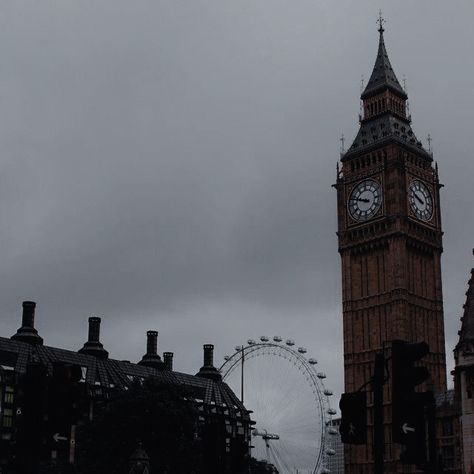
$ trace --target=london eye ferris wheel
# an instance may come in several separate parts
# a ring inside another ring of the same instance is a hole
[[[317,370],[317,360],[306,356],[307,350],[303,347],[296,347],[294,341],[289,339],[285,340],[278,336],[271,338],[263,336],[257,341],[249,339],[245,345],[235,347],[235,352],[231,355],[225,356],[225,361],[220,369],[223,379],[240,397],[252,414],[255,425],[252,435],[252,456],[258,460],[264,460],[274,465],[280,474],[329,474],[328,457],[334,455],[335,451],[330,447],[329,438],[338,432],[330,426],[331,417],[337,413],[329,404],[329,397],[333,393],[324,387],[325,374]]]

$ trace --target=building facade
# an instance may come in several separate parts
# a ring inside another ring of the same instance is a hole
[[[329,457],[327,467],[332,474],[344,474],[344,446],[341,440],[341,437],[339,433],[339,429],[341,422],[341,418],[335,418],[330,421],[330,426],[338,431],[338,433],[330,437],[329,442],[329,447],[334,450],[334,455]]]
[[[82,448],[75,437],[80,427],[93,422],[99,412],[107,407],[110,400],[120,398],[120,394],[150,381],[182,390],[184,403],[189,404],[195,415],[195,431],[193,436],[202,448],[202,456],[208,456],[206,472],[235,473],[235,464],[241,464],[249,455],[252,420],[249,413],[234,393],[222,380],[220,374],[213,364],[213,345],[204,345],[204,364],[195,376],[174,371],[172,365],[173,353],[163,353],[163,361],[157,352],[157,331],[148,331],[146,353],[138,363],[111,359],[100,341],[100,318],[89,318],[89,336],[83,347],[77,352],[46,346],[34,326],[35,302],[24,302],[22,327],[10,338],[0,337],[0,474],[16,474],[30,472],[18,467],[19,448],[22,439],[28,439],[29,434],[24,432],[24,420],[27,403],[50,415],[38,421],[44,431],[38,436],[39,444],[37,453],[39,460],[57,459],[65,464],[74,464]],[[77,375],[76,419],[68,422],[69,411],[67,406],[60,420],[51,419],[51,397],[59,406],[63,401],[53,388],[54,372],[57,368],[75,368]],[[38,385],[33,400],[27,401],[24,392],[25,373],[38,367],[45,370],[43,381],[49,382],[49,390],[43,391],[45,383]],[[148,453],[157,447],[144,446]]]
[[[464,305],[464,311],[461,320],[461,328],[459,332],[459,340],[454,350],[455,363],[454,376],[456,403],[459,413],[459,418],[463,474],[470,474],[474,473],[474,269],[472,269],[466,294],[466,301]]]
[[[462,463],[461,456],[461,442],[460,419],[458,406],[455,400],[455,389],[450,389],[445,392],[438,393],[435,398],[436,408],[436,431],[438,439],[437,448],[438,450],[439,462],[442,467],[444,474],[461,474],[462,470],[461,467]]]
[[[439,192],[440,186],[437,168],[429,151],[425,150],[413,131],[407,103],[407,94],[400,84],[390,63],[385,45],[383,22],[380,18],[378,51],[372,74],[361,96],[360,128],[351,146],[341,153],[341,161],[337,179],[338,239],[342,268],[342,284],[345,392],[353,392],[368,383],[373,374],[375,354],[382,350],[390,354],[390,341],[398,339],[413,342],[427,341],[431,351],[423,361],[431,373],[431,384],[436,392],[444,392],[446,387],[445,351],[441,271],[442,235]],[[368,445],[347,447],[345,454],[345,474],[364,474],[373,472],[373,399],[368,392]],[[391,441],[390,382],[384,386],[385,426],[385,473],[410,471],[412,467],[401,467],[397,461],[399,454],[397,447]]]

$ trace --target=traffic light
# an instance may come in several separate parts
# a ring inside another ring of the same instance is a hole
[[[21,378],[19,382],[19,398],[17,403],[18,425],[18,430],[16,448],[16,465],[18,472],[25,474],[35,473],[38,468],[42,451],[44,428],[45,404],[47,380],[47,369],[42,363],[34,362],[27,365],[25,374]]]
[[[365,391],[359,391],[361,392],[343,393],[340,400],[339,405],[341,412],[341,422],[339,430],[342,443],[353,444],[367,444],[367,395]]]
[[[80,366],[70,364],[58,363],[53,365],[53,373],[49,385],[49,393],[47,410],[48,416],[48,434],[50,446],[56,450],[67,450],[72,425],[76,424],[78,416],[79,390],[79,385],[78,383],[81,378],[81,370]]]
[[[404,463],[420,464],[426,462],[426,436],[425,409],[427,397],[425,393],[419,393],[415,392],[416,387],[426,381],[431,375],[425,366],[415,366],[415,363],[429,353],[429,346],[426,342],[412,343],[396,340],[392,344],[392,441],[402,444],[402,454],[400,460]]]

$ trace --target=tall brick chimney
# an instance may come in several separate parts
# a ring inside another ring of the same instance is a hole
[[[21,341],[36,345],[43,345],[43,339],[39,336],[37,331],[34,327],[34,323],[35,311],[36,303],[32,301],[24,301],[22,304],[23,309],[22,320],[22,325],[17,331],[10,339]]]
[[[163,359],[165,367],[165,370],[172,371],[173,369],[173,352],[164,352],[163,355]]]
[[[162,370],[166,367],[157,352],[157,347],[158,331],[147,331],[147,349],[146,353],[138,364],[145,366],[151,367],[160,370]]]
[[[88,341],[84,345],[78,352],[80,353],[94,356],[98,358],[108,358],[108,352],[104,349],[102,344],[100,341],[100,328],[101,318],[97,317],[90,317],[88,320],[89,324],[88,337]]]
[[[204,364],[196,375],[200,377],[207,378],[216,381],[221,381],[222,377],[218,370],[214,367],[213,362],[213,357],[214,345],[210,344],[206,344],[203,346],[204,352]]]

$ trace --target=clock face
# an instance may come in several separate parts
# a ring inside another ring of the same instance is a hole
[[[433,200],[430,192],[426,185],[420,181],[416,180],[410,183],[408,193],[408,197],[411,208],[417,218],[424,221],[429,221],[433,216]]]
[[[373,217],[380,208],[382,203],[382,192],[380,184],[376,181],[372,179],[367,179],[357,184],[351,193],[348,204],[349,215],[356,221],[360,222],[365,221]]]

